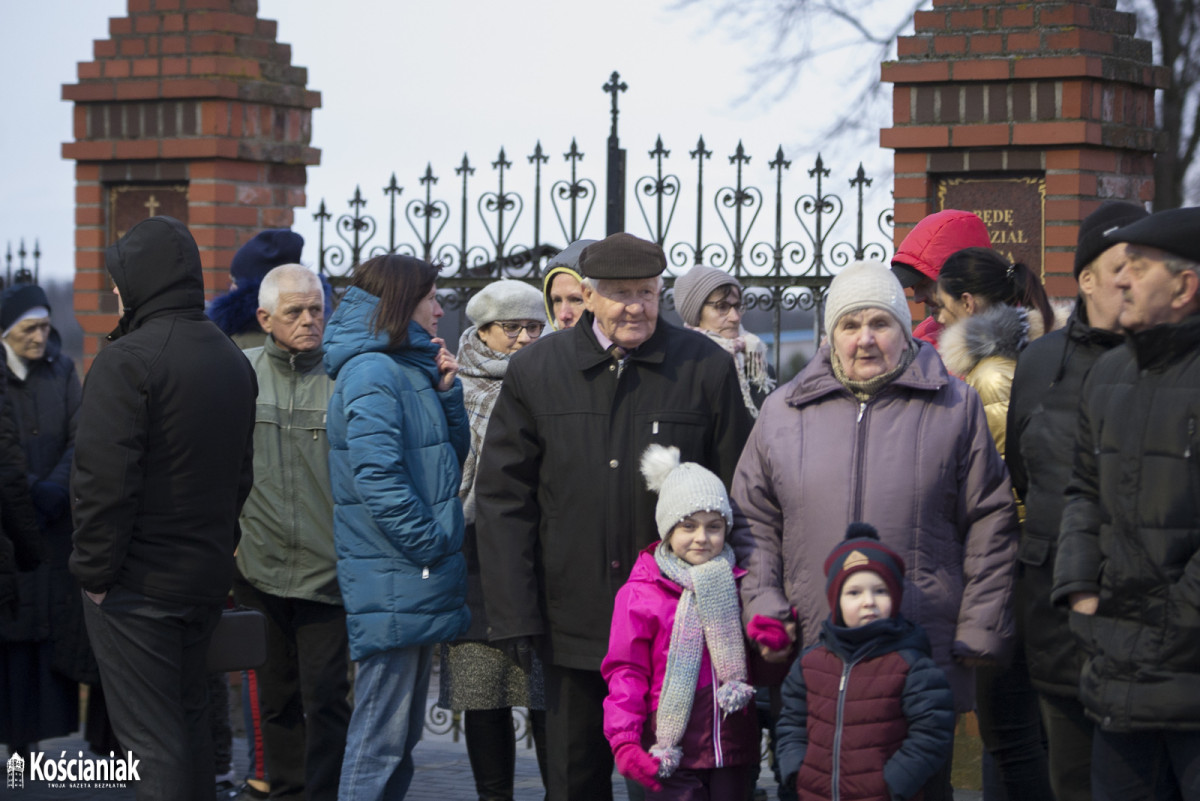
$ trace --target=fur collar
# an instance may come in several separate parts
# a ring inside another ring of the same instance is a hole
[[[1025,308],[998,304],[989,307],[976,315],[959,320],[947,327],[941,335],[939,352],[947,369],[953,374],[961,377],[969,374],[983,359],[996,356],[1015,360],[1020,351],[1042,331],[1033,332],[1034,318],[1041,315],[1030,315]],[[1042,326],[1039,319],[1036,326],[1039,330]]]

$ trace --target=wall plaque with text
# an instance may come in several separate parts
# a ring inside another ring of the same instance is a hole
[[[187,185],[140,185],[128,184],[109,186],[108,236],[110,244],[115,242],[140,220],[159,215],[171,216],[186,224],[188,220]]]
[[[973,212],[983,220],[990,234],[992,247],[1012,262],[1023,262],[1038,275],[1044,277],[1044,226],[1045,180],[1042,175],[1033,176],[981,178],[941,178],[938,182],[938,210],[955,209]]]

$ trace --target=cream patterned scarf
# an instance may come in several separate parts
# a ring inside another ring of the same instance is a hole
[[[671,636],[667,663],[657,711],[656,743],[650,750],[651,755],[660,759],[659,776],[668,778],[678,766],[682,755],[680,743],[689,720],[703,654],[706,646],[719,680],[714,699],[725,715],[740,710],[753,698],[754,690],[747,683],[747,663],[737,590],[732,571],[736,561],[731,547],[727,544],[720,555],[701,565],[690,565],[672,552],[666,541],[655,550],[655,559],[664,576],[683,588],[676,610]]]
[[[767,352],[766,345],[759,337],[739,326],[739,335],[732,339],[724,337],[717,333],[693,326],[685,326],[690,329],[704,334],[732,355],[734,359],[737,373],[744,401],[752,417],[756,419],[758,415],[758,409],[754,403],[751,391],[751,386],[765,394],[769,393],[775,388],[776,382],[768,373],[766,356]]]

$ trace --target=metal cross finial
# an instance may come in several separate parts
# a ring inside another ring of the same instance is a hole
[[[618,97],[619,92],[627,91],[628,87],[626,83],[620,81],[619,74],[615,69],[611,75],[609,81],[602,87],[603,91],[611,95],[611,111],[612,121],[610,133],[610,138],[617,139]]]

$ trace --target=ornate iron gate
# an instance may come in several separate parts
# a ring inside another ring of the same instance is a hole
[[[729,270],[746,288],[747,326],[773,344],[781,341],[784,312],[818,310],[835,270],[857,259],[889,259],[893,220],[890,208],[868,211],[865,190],[873,183],[860,164],[855,174],[837,178],[852,194],[848,203],[830,189],[833,175],[818,153],[801,192],[794,188],[792,165],[780,145],[769,164],[771,186],[765,191],[747,182],[751,156],[740,143],[727,158],[732,175],[719,178],[725,185],[708,194],[705,181],[713,181],[713,154],[701,136],[688,154],[695,181],[686,184],[672,169],[670,151],[660,137],[649,152],[649,173],[636,179],[633,194],[646,231],[630,231],[660,244],[668,254],[667,286],[696,263]],[[597,184],[580,173],[581,153],[574,138],[562,156],[566,174],[551,182],[548,176],[550,157],[539,140],[518,171],[502,147],[490,166],[495,181],[486,189],[477,188],[477,168],[465,154],[453,171],[454,192],[438,192],[440,177],[428,163],[415,198],[400,204],[404,190],[394,174],[382,190],[385,209],[378,217],[365,212],[369,202],[356,186],[348,211],[334,218],[323,199],[314,217],[319,226],[319,270],[337,280],[360,261],[384,253],[403,253],[443,264],[439,285],[448,309],[461,309],[470,294],[498,277],[524,279],[539,286],[546,260],[575,239],[605,235],[592,218],[598,196]],[[611,97],[604,232],[625,231],[626,152],[620,146],[617,129],[619,95],[628,88],[615,71],[602,89]],[[694,236],[670,240],[683,195],[694,196]],[[546,237],[541,226],[546,205],[552,210],[558,230]],[[532,224],[521,231],[530,238],[519,244],[515,234],[528,205]],[[755,226],[769,205],[772,231],[760,235]],[[512,189],[515,174],[532,187],[525,195]],[[398,230],[406,222],[415,238],[402,238]],[[780,347],[773,347],[776,372],[780,374]]]

